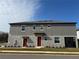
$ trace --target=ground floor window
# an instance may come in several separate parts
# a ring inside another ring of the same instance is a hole
[[[54,37],[54,42],[56,43],[60,43],[59,37]]]

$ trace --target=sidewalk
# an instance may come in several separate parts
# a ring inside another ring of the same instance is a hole
[[[11,51],[7,50],[3,50],[1,51],[0,52],[1,53],[13,53],[26,54],[56,54],[69,55],[79,55],[79,52],[58,52],[46,51]]]

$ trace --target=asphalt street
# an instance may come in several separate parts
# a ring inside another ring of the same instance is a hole
[[[64,56],[60,55],[49,55],[39,54],[35,55],[37,54],[0,54],[0,59],[79,59],[79,55],[73,56],[75,55],[68,56],[70,55],[62,55]]]

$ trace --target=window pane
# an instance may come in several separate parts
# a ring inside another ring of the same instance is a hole
[[[43,29],[43,25],[42,26],[41,24],[40,29]]]
[[[44,37],[45,40],[49,39],[47,38],[49,37]]]
[[[25,26],[22,26],[22,31],[25,31]]]
[[[35,26],[32,28],[35,29]]]
[[[48,27],[52,27],[53,26],[49,24]]]
[[[55,43],[60,43],[59,38],[60,37],[55,37],[54,40],[55,38]]]

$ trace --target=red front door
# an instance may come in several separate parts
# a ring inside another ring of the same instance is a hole
[[[27,38],[25,36],[23,39],[23,47],[28,47],[27,42]]]
[[[37,46],[41,46],[41,37],[38,37],[37,40]]]

